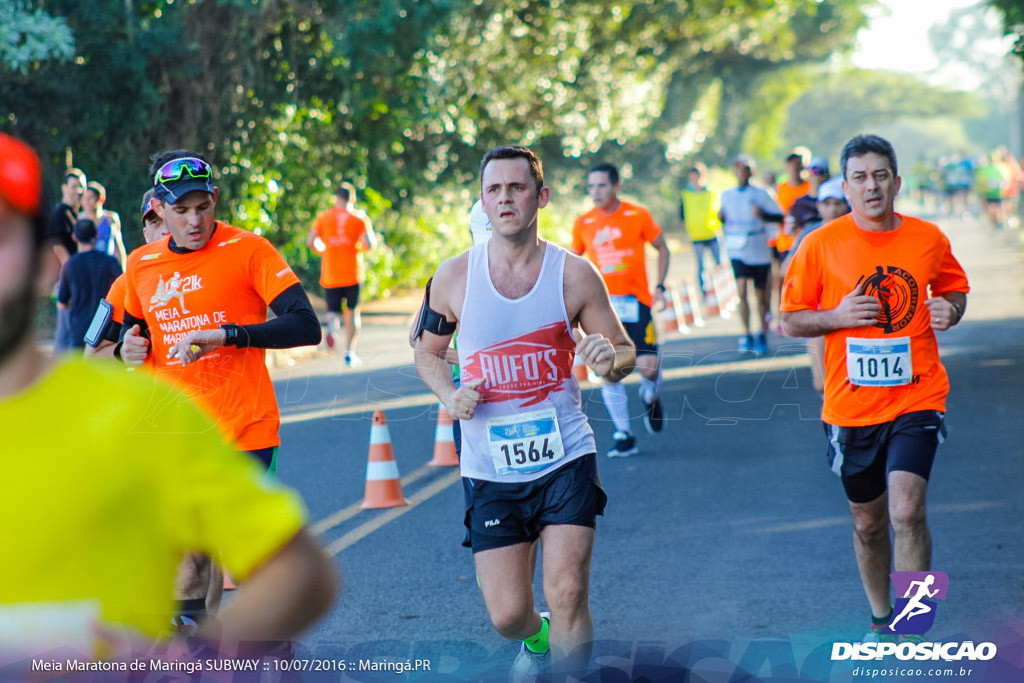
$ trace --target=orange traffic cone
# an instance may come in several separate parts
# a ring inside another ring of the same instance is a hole
[[[703,327],[704,321],[699,308],[698,299],[695,293],[695,288],[690,280],[685,280],[681,289],[680,296],[684,322],[690,326]]]
[[[664,305],[660,312],[661,329],[664,334],[670,334],[678,332],[689,332],[689,328],[682,319],[681,312],[679,308],[679,301],[674,288],[670,285],[663,291]]]
[[[369,452],[366,474],[366,486],[364,499],[361,508],[368,509],[403,506],[409,504],[402,492],[398,469],[394,458],[389,431],[383,411],[377,409],[374,413],[371,429]]]
[[[588,381],[588,374],[586,365],[581,356],[578,354],[574,356],[573,367],[573,375],[579,384],[582,384]]]
[[[587,383],[595,385],[601,383],[601,378],[588,367],[582,357],[577,354],[574,358],[572,371],[574,377],[581,386]]]
[[[686,327],[688,329],[695,324],[695,320],[693,308],[684,285],[679,301],[679,305],[681,313],[679,320],[680,328]]]
[[[715,273],[714,285],[718,294],[720,304],[727,310],[734,310],[739,302],[738,292],[735,280],[732,274],[731,269],[727,266],[720,266]]]
[[[453,421],[450,412],[440,403],[437,423],[435,431],[435,442],[433,459],[427,464],[433,466],[459,466],[459,461],[454,442]]]
[[[704,293],[704,304],[706,312],[709,317],[713,317],[717,316],[721,317],[725,317],[719,305],[715,289],[713,288]]]

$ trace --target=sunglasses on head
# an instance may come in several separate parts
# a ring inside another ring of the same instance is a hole
[[[210,165],[201,159],[193,157],[186,157],[172,160],[163,165],[156,173],[154,177],[154,185],[180,180],[187,173],[191,178],[204,179],[212,178],[212,170]]]

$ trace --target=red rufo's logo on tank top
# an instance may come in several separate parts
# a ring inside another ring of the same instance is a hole
[[[486,381],[480,391],[486,401],[497,402],[516,400],[524,401],[523,407],[540,403],[552,393],[561,390],[565,382],[571,375],[575,344],[568,332],[564,322],[555,322],[516,338],[500,342],[475,352],[461,368],[463,382],[482,378]]]
[[[882,308],[876,320],[875,326],[881,328],[887,333],[899,332],[911,322],[918,307],[919,290],[915,279],[907,270],[894,266],[876,266],[875,272],[864,277],[865,294],[877,298]]]

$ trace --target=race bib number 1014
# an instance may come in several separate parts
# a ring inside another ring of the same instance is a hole
[[[899,386],[908,384],[912,381],[913,371],[909,337],[883,338],[862,338],[848,337],[847,341],[847,370],[850,383],[859,386]]]

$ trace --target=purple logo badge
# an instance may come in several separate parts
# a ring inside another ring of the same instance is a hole
[[[937,604],[934,600],[945,600],[949,583],[947,574],[935,570],[925,572],[895,572],[890,575],[897,596],[893,611],[893,617],[885,632],[900,634],[924,634],[933,626]]]

